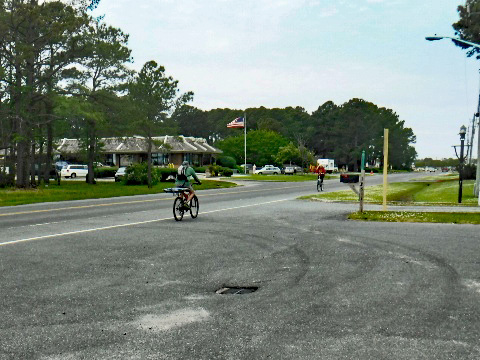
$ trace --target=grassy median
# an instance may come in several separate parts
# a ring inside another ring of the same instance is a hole
[[[145,185],[124,185],[123,183],[107,182],[98,182],[94,186],[81,181],[63,181],[60,185],[52,184],[34,189],[29,190],[13,189],[0,189],[0,206],[10,206],[35,203],[48,202],[102,198],[148,194],[162,193],[165,188],[173,187],[175,183],[169,182],[160,183],[150,189]],[[195,188],[197,190],[234,187],[236,184],[224,181],[219,181],[203,180],[201,185],[196,185]]]
[[[465,205],[469,206],[476,205],[479,200],[473,196],[473,190],[474,180],[463,181],[463,189],[462,204],[458,204],[458,181],[428,182],[414,182],[392,183],[388,185],[387,200],[388,204],[397,205]],[[358,201],[358,197],[350,188],[343,191],[317,194],[301,197],[301,199],[306,199],[324,201],[348,201],[354,202]],[[383,202],[383,186],[379,185],[365,188],[365,203],[380,204]]]
[[[397,211],[366,211],[362,213],[358,212],[350,214],[347,218],[354,220],[372,221],[393,222],[415,222],[438,223],[471,224],[480,224],[480,213],[468,213],[464,212],[460,213],[434,212],[419,212]]]

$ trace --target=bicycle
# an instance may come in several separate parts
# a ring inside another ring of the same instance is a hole
[[[184,213],[189,211],[192,218],[196,218],[198,216],[199,206],[199,202],[197,197],[195,194],[187,205],[187,201],[188,196],[187,192],[189,192],[189,188],[181,188],[177,187],[175,188],[168,188],[163,191],[167,193],[171,193],[176,197],[174,201],[173,208],[173,214],[176,221],[180,221],[183,219]]]
[[[323,179],[322,177],[321,179],[319,175],[317,178],[317,191],[319,192],[324,190]]]

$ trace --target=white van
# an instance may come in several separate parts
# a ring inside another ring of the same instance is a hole
[[[64,177],[69,177],[73,178],[78,177],[86,177],[88,173],[88,166],[86,165],[82,165],[68,164],[70,165],[65,165],[61,170],[61,176]]]

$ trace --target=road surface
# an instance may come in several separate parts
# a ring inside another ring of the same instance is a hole
[[[199,191],[200,211],[198,218],[174,222],[171,208],[174,199],[166,194],[20,206],[0,209],[0,320],[0,359],[480,359],[480,292],[479,227],[474,225],[388,223],[365,223],[346,220],[347,213],[359,209],[357,204],[324,203],[296,200],[298,196],[314,193],[315,183],[267,183],[245,182],[245,186],[227,189]],[[218,294],[225,288],[258,289],[247,294]],[[337,180],[326,181],[327,192],[346,188]],[[413,175],[394,175],[389,181],[403,180]],[[381,176],[367,179],[369,184],[381,183]]]

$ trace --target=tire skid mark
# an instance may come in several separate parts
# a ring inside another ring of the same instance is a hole
[[[387,329],[392,327],[387,325],[383,326],[384,330],[380,330],[382,335],[393,336],[412,337],[412,329],[416,328],[415,337],[422,336],[426,336],[442,323],[449,321],[449,313],[456,308],[460,302],[462,287],[459,274],[446,260],[430,253],[408,245],[402,245],[385,240],[360,237],[355,238],[362,239],[364,243],[369,243],[370,246],[382,251],[387,255],[405,262],[414,276],[422,267],[418,266],[419,263],[423,265],[423,262],[413,261],[409,261],[412,257],[401,252],[403,250],[407,250],[433,265],[423,267],[435,271],[444,281],[440,285],[442,295],[439,299],[440,303],[436,308],[425,313],[419,313],[415,319],[410,320],[401,332],[390,333]],[[428,289],[422,289],[422,282],[420,279],[410,284],[406,294],[392,303],[390,307],[392,313],[406,303],[414,302],[418,301],[418,288],[428,292]],[[414,326],[419,323],[427,323],[431,325],[427,328],[418,329]],[[398,320],[392,318],[389,322],[398,325]],[[392,247],[400,251],[394,252],[391,251]],[[418,317],[423,318],[420,322]],[[417,279],[416,275],[413,279]]]

